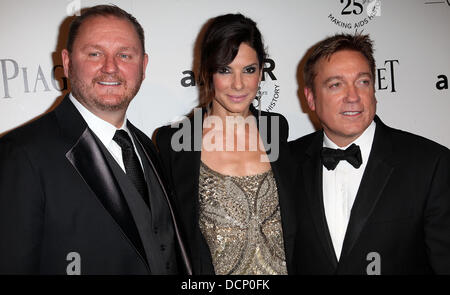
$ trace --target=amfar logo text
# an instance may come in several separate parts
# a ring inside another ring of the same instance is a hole
[[[436,89],[441,90],[448,89],[449,85],[447,76],[443,74],[437,76],[438,80],[436,83]]]
[[[267,74],[270,78],[272,80],[277,80],[277,79],[273,72],[275,68],[275,64],[274,60],[270,59],[265,59],[262,77],[262,81],[265,81],[265,75]],[[187,87],[196,86],[196,81],[194,72],[191,70],[186,70],[181,73],[185,75],[180,82],[183,87]]]
[[[278,82],[273,82],[278,80],[276,76],[275,76],[274,72],[276,65],[275,60],[267,58],[269,59],[265,59],[264,64],[261,82],[258,91],[258,97],[260,97],[260,100],[255,100],[253,105],[257,108],[260,107],[258,103],[261,103],[261,109],[270,112],[274,109],[277,104],[280,97],[280,86]],[[187,87],[196,86],[196,81],[194,72],[190,70],[186,70],[181,73],[185,75],[180,82],[183,87]],[[266,80],[266,74],[270,78]]]
[[[39,91],[51,91],[50,84],[56,91],[63,91],[68,89],[68,82],[66,77],[62,76],[58,78],[56,77],[57,73],[63,70],[62,65],[55,65],[49,73],[44,72],[39,64],[30,71],[28,67],[20,67],[17,61],[13,59],[0,59],[1,75],[0,81],[2,81],[3,89],[2,98],[12,98],[18,95],[19,93],[11,93],[9,83],[17,79],[23,82],[23,87],[20,93],[35,93]],[[33,72],[37,73],[34,75],[28,75]]]

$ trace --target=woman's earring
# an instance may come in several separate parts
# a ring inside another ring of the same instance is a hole
[[[258,117],[262,116],[261,115],[261,88],[259,84],[258,88],[257,95],[256,97],[258,101]]]

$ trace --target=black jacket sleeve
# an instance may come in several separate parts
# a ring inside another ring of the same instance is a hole
[[[45,195],[44,190],[41,184],[38,168],[33,165],[33,161],[29,154],[24,147],[14,143],[4,138],[0,140],[0,273],[7,274],[31,274],[39,272],[39,265],[40,249],[41,245],[45,203],[44,199]]]

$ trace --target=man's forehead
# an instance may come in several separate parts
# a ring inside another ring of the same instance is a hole
[[[82,48],[100,46],[102,42],[109,40],[121,40],[122,44],[116,44],[124,48],[128,48],[139,51],[141,50],[140,38],[132,23],[126,19],[114,16],[113,15],[109,16],[95,15],[96,16],[91,16],[85,20],[79,29],[76,37],[74,41],[74,45],[78,43],[83,38],[82,44],[77,44],[82,46]]]
[[[85,19],[79,28],[79,31],[85,30],[90,31],[101,28],[108,29],[115,29],[115,28],[135,30],[132,23],[128,20],[124,18],[119,17],[112,15],[92,15]]]
[[[328,56],[320,58],[316,64],[316,70],[320,68],[323,70],[332,70],[334,69],[339,70],[340,68],[351,67],[355,67],[361,69],[357,72],[370,72],[370,67],[369,62],[365,56],[361,53],[357,51],[351,50],[342,50],[334,53]],[[318,73],[321,71],[316,72]]]

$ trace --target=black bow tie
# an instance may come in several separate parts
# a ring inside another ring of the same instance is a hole
[[[335,149],[323,147],[321,152],[322,162],[325,167],[329,170],[334,170],[338,164],[340,160],[345,160],[350,163],[353,167],[358,168],[362,165],[362,158],[360,149],[358,145],[353,144],[346,149],[347,150]]]

